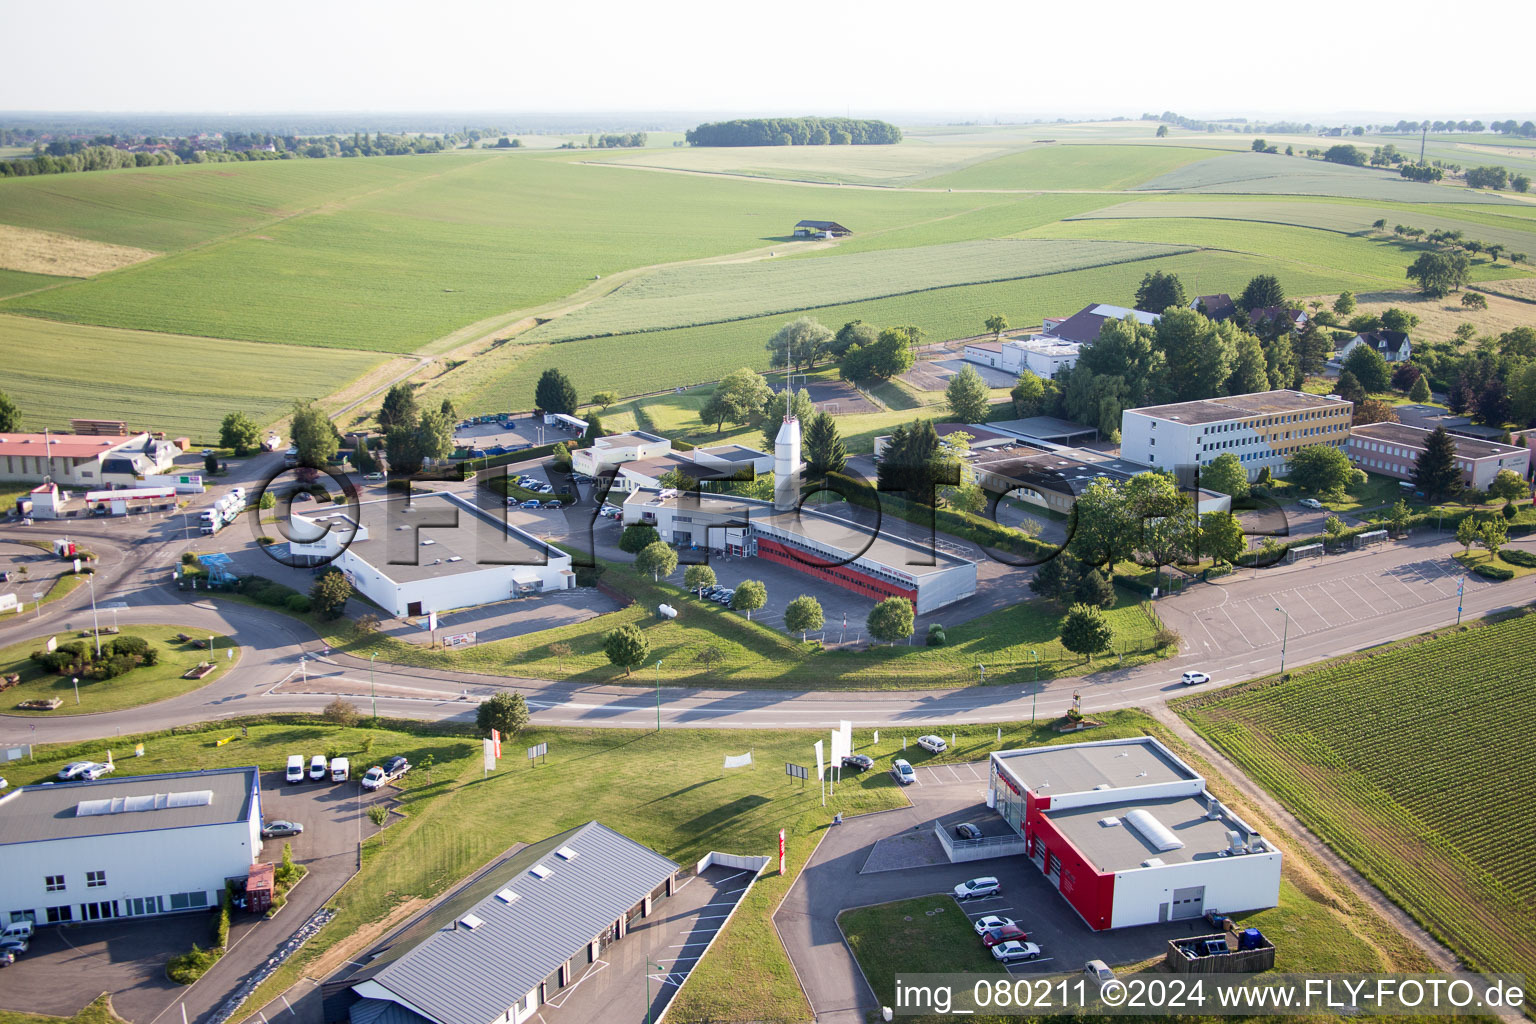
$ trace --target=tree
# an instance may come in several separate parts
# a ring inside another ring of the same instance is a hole
[[[6,393],[0,391],[0,433],[12,433],[20,431],[21,423],[21,417],[19,409]]]
[[[1081,492],[1073,506],[1071,538],[1069,548],[1075,558],[1087,566],[1108,566],[1126,556],[1130,551],[1133,533],[1125,502],[1118,487],[1106,477],[1097,477]]]
[[[1529,325],[1523,325],[1498,335],[1498,350],[1501,355],[1512,358],[1527,359],[1536,358],[1536,328]]]
[[[948,490],[946,494],[946,501],[951,508],[971,514],[979,514],[985,510],[986,504],[986,492],[978,485],[974,483],[968,483]]]
[[[1494,516],[1481,523],[1478,529],[1478,541],[1488,552],[1491,559],[1496,559],[1502,547],[1508,542],[1508,531],[1506,521],[1498,516]]]
[[[951,377],[946,387],[946,399],[956,419],[961,423],[984,422],[989,410],[990,389],[975,367],[967,364]]]
[[[1187,301],[1184,289],[1177,275],[1160,271],[1156,271],[1145,275],[1136,293],[1134,304],[1136,309],[1151,313],[1161,313],[1170,307],[1184,307]]]
[[[339,570],[329,569],[318,577],[313,584],[309,594],[312,610],[323,619],[333,620],[341,617],[347,601],[353,594],[353,587]]]
[[[219,461],[216,455],[211,452],[204,457],[204,469],[206,475],[212,476],[217,474],[219,466]]]
[[[1388,527],[1392,535],[1401,536],[1406,530],[1411,514],[1405,500],[1399,499],[1388,512]]]
[[[1269,370],[1264,351],[1257,337],[1247,332],[1238,332],[1236,340],[1234,358],[1230,374],[1225,384],[1226,391],[1231,394],[1240,395],[1265,391],[1270,388]]]
[[[685,473],[679,467],[674,467],[661,475],[658,479],[658,483],[662,489],[674,489],[681,492],[689,492],[698,488],[699,481]]]
[[[1437,252],[1422,252],[1406,272],[1407,277],[1418,282],[1422,293],[1429,298],[1442,298],[1454,290],[1460,290],[1469,280],[1470,266],[1467,256],[1461,253]]]
[[[987,331],[995,336],[999,336],[1005,331],[1009,329],[1009,323],[1005,315],[999,314],[994,314],[986,318],[984,324]]]
[[[242,411],[235,411],[227,414],[223,419],[220,430],[220,447],[233,449],[236,455],[243,456],[259,448],[261,439],[258,424]],[[0,395],[0,402],[4,401],[3,395]],[[0,412],[1,419],[4,412]]]
[[[398,425],[390,428],[385,438],[385,451],[389,461],[391,471],[397,474],[414,474],[422,468],[423,456],[420,447],[420,437],[418,431],[410,426]]]
[[[1285,293],[1277,277],[1273,275],[1257,275],[1248,282],[1236,303],[1244,312],[1270,307],[1283,305],[1285,301]]]
[[[1490,375],[1477,397],[1477,416],[1484,424],[1497,427],[1506,423],[1511,417],[1511,404],[1504,381],[1496,375]]]
[[[1464,545],[1464,551],[1469,553],[1471,545],[1479,540],[1479,528],[1472,515],[1467,515],[1457,524],[1456,535],[1456,541]]]
[[[807,632],[821,629],[824,622],[823,610],[819,601],[811,595],[800,595],[791,601],[785,609],[785,628],[791,632],[800,632],[804,643]]]
[[[818,412],[812,419],[803,436],[803,450],[808,472],[820,476],[843,471],[848,461],[846,448],[832,416],[825,412]]]
[[[717,577],[713,569],[707,565],[696,564],[687,566],[684,575],[684,583],[686,588],[702,597],[702,591],[706,588],[716,585]]]
[[[500,690],[479,704],[476,714],[476,728],[484,737],[489,738],[493,729],[504,738],[514,736],[525,730],[530,725],[530,714],[525,700],[521,694]]]
[[[1337,515],[1329,515],[1325,520],[1323,528],[1325,535],[1330,539],[1337,539],[1347,528],[1344,522]]]
[[[444,417],[441,412],[429,409],[421,414],[415,429],[417,450],[422,459],[442,460],[451,456],[455,448],[454,431],[453,423]]]
[[[1198,482],[1200,487],[1228,495],[1236,500],[1247,496],[1249,489],[1247,470],[1235,453],[1224,452],[1201,470]]]
[[[670,575],[676,568],[678,563],[676,551],[669,545],[659,540],[642,549],[636,556],[635,567],[638,573],[652,573],[654,581],[661,575]]]
[[[1353,292],[1346,290],[1340,294],[1332,305],[1333,310],[1339,317],[1347,317],[1355,310],[1357,302]],[[1385,221],[1377,221],[1378,224],[1384,226]]]
[[[1420,375],[1415,381],[1409,393],[1410,399],[1415,403],[1423,404],[1431,400],[1432,394],[1426,377]]]
[[[559,369],[550,368],[543,371],[536,385],[534,399],[535,407],[545,413],[552,414],[574,414],[578,403],[578,394],[574,385]]]
[[[451,424],[457,423],[458,417],[458,413],[455,405],[451,398],[445,396],[441,401],[439,407],[439,413],[445,420]]]
[[[1270,339],[1262,343],[1268,386],[1272,390],[1287,389],[1300,389],[1303,376],[1298,361],[1296,349],[1288,332],[1278,332]]]
[[[620,396],[616,392],[606,390],[595,393],[592,397],[591,404],[599,406],[605,413],[607,409],[618,401]]]
[[[342,697],[336,697],[324,707],[321,717],[328,723],[344,727],[350,727],[356,725],[360,719],[360,714],[356,707]]]
[[[1230,512],[1216,510],[1200,515],[1199,549],[1196,555],[1208,555],[1215,561],[1233,564],[1246,548],[1246,540],[1241,521]]]
[[[1513,470],[1505,469],[1498,472],[1488,489],[1489,496],[1510,503],[1520,500],[1525,497],[1528,492],[1525,480],[1519,473]]]
[[[1390,307],[1381,314],[1382,326],[1388,330],[1406,333],[1412,330],[1420,322],[1420,318],[1415,314],[1395,307]]]
[[[1385,359],[1375,348],[1362,343],[1356,346],[1345,359],[1343,369],[1352,373],[1365,391],[1372,394],[1389,390],[1391,374]]]
[[[1223,394],[1236,356],[1236,335],[1241,332],[1229,321],[1219,325],[1193,310],[1181,308],[1166,311],[1153,328],[1155,346],[1162,351],[1166,362],[1168,384],[1174,400],[1181,401],[1210,398]]]
[[[732,609],[746,612],[749,622],[753,610],[762,608],[766,603],[767,592],[765,584],[756,580],[744,580],[735,588],[730,601]]]
[[[1026,368],[1020,372],[1018,379],[1010,394],[1015,413],[1018,417],[1028,417],[1040,415],[1044,403],[1045,391],[1044,385],[1040,378]]]
[[[1366,392],[1352,371],[1344,369],[1340,374],[1334,389],[1334,393],[1358,406],[1366,400]]]
[[[1399,422],[1399,416],[1392,405],[1383,401],[1372,399],[1367,399],[1356,405],[1353,413],[1352,422],[1355,426],[1387,422]]]
[[[829,350],[834,357],[840,359],[854,346],[865,348],[874,344],[878,339],[878,332],[873,326],[865,323],[861,320],[855,320],[844,324],[835,335]]]
[[[311,403],[295,401],[289,427],[297,451],[300,466],[316,469],[324,469],[333,460],[339,448],[339,440],[331,422],[322,411]]]
[[[1113,585],[1098,568],[1087,569],[1079,579],[1072,595],[1077,603],[1099,608],[1108,608],[1113,606],[1117,598]]]
[[[743,367],[729,374],[716,384],[713,392],[700,411],[701,421],[705,423],[715,422],[717,434],[721,432],[724,423],[742,424],[750,422],[759,414],[772,394],[771,389],[760,374],[748,367]]]
[[[1414,362],[1401,362],[1392,370],[1391,385],[1393,389],[1402,392],[1407,392],[1411,390],[1414,382],[1422,376],[1422,370]]]
[[[1160,138],[1167,137],[1168,133],[1168,127],[1166,124],[1158,125],[1156,132],[1156,137]]]
[[[1298,336],[1294,346],[1299,373],[1303,375],[1317,375],[1323,371],[1326,361],[1332,354],[1333,346],[1329,336],[1324,333],[1314,317]]]
[[[707,671],[725,661],[725,654],[717,645],[707,644],[695,654],[694,661],[702,666]]]
[[[624,624],[605,634],[603,642],[604,651],[610,663],[624,669],[626,676],[631,675],[633,668],[643,664],[650,654],[650,643],[645,634],[633,624]]]
[[[1413,474],[1414,487],[1423,492],[1426,498],[1432,503],[1455,494],[1461,488],[1461,472],[1456,463],[1456,443],[1441,425],[1435,428],[1425,440],[1425,448],[1417,457]]]
[[[804,390],[792,391],[786,390],[771,394],[763,406],[760,412],[762,429],[763,449],[771,453],[774,449],[778,433],[786,416],[793,415],[802,425],[802,448],[804,441],[804,430],[816,417],[816,410],[808,392]]]
[[[894,596],[880,601],[869,613],[866,624],[868,632],[873,639],[893,643],[911,636],[914,631],[914,613],[912,604],[908,599]]]
[[[834,338],[833,332],[809,316],[802,316],[783,326],[770,337],[765,347],[770,351],[770,366],[795,369],[812,364],[822,354],[830,348]]]
[[[1083,604],[1074,604],[1060,623],[1061,645],[1069,651],[1087,657],[1090,663],[1093,655],[1108,648],[1112,640],[1112,631],[1099,608]]]
[[[1530,188],[1531,180],[1529,176],[1524,174],[1516,174],[1511,178],[1510,183],[1513,190],[1519,193],[1524,193],[1528,192]]]
[[[894,429],[884,450],[877,471],[880,490],[903,492],[909,500],[931,506],[935,499],[936,488],[943,483],[958,483],[957,463],[955,457],[944,450],[931,421],[920,419]]]
[[[1339,163],[1351,166],[1365,166],[1368,157],[1364,151],[1352,145],[1346,144],[1337,144],[1329,147],[1323,154],[1324,161]],[[1360,134],[1359,126],[1356,127],[1356,134]]]
[[[1082,565],[1068,552],[1062,551],[1055,557],[1042,564],[1030,579],[1029,588],[1037,595],[1065,605],[1071,603],[1071,596],[1075,593],[1083,573]]]
[[[387,434],[390,429],[397,426],[411,427],[415,425],[419,412],[413,388],[408,382],[400,382],[390,388],[383,399],[378,418],[380,429]]]
[[[637,555],[651,545],[660,541],[659,535],[654,526],[645,523],[635,522],[625,526],[619,541],[619,548],[626,553]]]
[[[845,354],[840,372],[843,377],[856,381],[870,379],[883,380],[898,376],[910,369],[914,361],[914,337],[910,328],[888,328],[879,332],[875,341],[870,345],[850,347]]]
[[[1317,493],[1341,492],[1352,482],[1354,469],[1343,451],[1330,445],[1318,444],[1303,447],[1287,458],[1288,478],[1300,488]]]

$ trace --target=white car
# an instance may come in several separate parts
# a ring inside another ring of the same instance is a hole
[[[116,770],[115,765],[108,763],[92,763],[80,773],[79,778],[92,781],[96,780]]]
[[[79,778],[83,772],[95,763],[86,761],[67,763],[58,773],[57,778],[61,780],[73,780]]]
[[[384,769],[379,766],[373,766],[366,772],[361,781],[362,788],[366,790],[375,790],[384,784],[385,780],[385,776]]]
[[[892,774],[900,785],[909,785],[915,781],[915,773],[910,763],[903,759],[898,758],[893,761],[891,769]]]
[[[992,929],[1016,926],[1016,922],[1011,919],[994,915],[988,915],[977,920],[974,925],[975,933],[979,936]]]
[[[312,756],[309,769],[309,778],[313,781],[325,781],[329,779],[329,765],[327,759],[324,755],[317,754]]]
[[[1182,674],[1180,682],[1186,686],[1200,685],[1211,681],[1211,675],[1202,671],[1187,671]]]
[[[924,749],[934,753],[941,753],[947,750],[947,743],[940,737],[936,735],[926,735],[918,737],[917,744]]]
[[[1299,500],[1298,504],[1305,508],[1317,510],[1321,510],[1325,507],[1320,501],[1314,498],[1307,498]]]
[[[1000,892],[1000,884],[997,878],[992,876],[985,876],[962,882],[954,887],[953,894],[957,900],[963,900],[995,896]]]
[[[1082,972],[1102,986],[1116,980],[1113,972],[1104,961],[1096,959],[1085,962]]]
[[[372,472],[363,475],[363,480],[367,482],[380,482],[385,480],[386,478],[385,474],[381,472]]]
[[[1041,948],[1032,942],[1008,941],[992,946],[992,954],[998,961],[1009,962],[1020,960],[1035,960],[1041,955]]]

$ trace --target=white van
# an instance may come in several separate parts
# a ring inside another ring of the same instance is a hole
[[[30,941],[35,931],[34,922],[24,919],[11,922],[0,929],[0,939],[13,939],[25,941]]]
[[[309,770],[309,778],[313,781],[325,781],[329,776],[329,766],[325,756],[317,754],[311,758]]]
[[[295,754],[289,756],[287,760],[286,781],[290,783],[301,783],[305,777],[305,762],[302,755]]]
[[[349,760],[344,757],[337,757],[332,760],[330,764],[331,778],[333,782],[343,782],[349,780]]]

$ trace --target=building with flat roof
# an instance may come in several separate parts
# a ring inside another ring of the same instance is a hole
[[[991,754],[988,801],[1024,840],[1027,855],[1090,927],[1096,930],[1198,918],[1208,911],[1234,913],[1277,906],[1282,862],[1281,852],[1206,792],[1204,779],[1153,737],[1134,738],[1000,751]]]
[[[30,919],[37,925],[155,915],[216,907],[227,878],[244,878],[261,848],[260,772],[254,766],[19,787],[0,796],[0,913],[6,923]]]
[[[506,521],[496,510],[483,510],[455,494],[444,492],[419,492],[359,503],[355,515],[349,506],[331,506],[292,516],[290,552],[338,567],[357,590],[396,617],[418,616],[576,587],[570,555]]]
[[[1401,423],[1382,422],[1354,427],[1346,451],[1352,462],[1363,470],[1411,481],[1419,455],[1424,451],[1432,430]],[[1465,486],[1479,490],[1486,490],[1500,471],[1509,469],[1528,479],[1530,472],[1531,450],[1524,446],[1509,445],[1449,433],[1456,448],[1456,463]]]
[[[1343,399],[1289,390],[1279,390],[1125,410],[1122,414],[1121,455],[1125,460],[1164,470],[1203,467],[1227,451],[1237,456],[1253,480],[1267,467],[1275,477],[1287,474],[1287,458],[1302,447],[1323,444],[1343,449],[1349,438],[1353,403]]]
[[[610,490],[623,494],[639,488],[660,488],[662,477],[675,470],[692,479],[701,481],[734,479],[741,476],[754,479],[773,470],[773,455],[738,444],[728,443],[714,446],[703,446],[685,451],[672,451],[620,464]]]
[[[641,489],[631,494],[623,504],[623,521],[652,524],[665,542],[727,555],[763,558],[877,601],[893,596],[910,599],[919,615],[975,594],[977,563],[942,550],[929,548],[881,530],[808,508],[776,509],[773,503],[726,495]]]
[[[1042,334],[1023,339],[1015,339],[1004,343],[1002,354],[1003,369],[1016,374],[1026,370],[1041,378],[1052,379],[1059,370],[1073,368],[1083,348],[1083,343],[1056,338]]]
[[[1443,407],[1419,404],[1405,404],[1392,407],[1399,421],[1410,426],[1431,430],[1442,426],[1450,433],[1477,439],[1497,441],[1503,436],[1503,428],[1473,423],[1470,416],[1453,414]]]
[[[639,430],[597,437],[589,447],[577,449],[571,453],[573,471],[579,474],[595,477],[628,462],[655,457],[669,453],[672,449],[670,439]]]
[[[373,952],[337,986],[326,985],[324,1020],[354,1024],[523,1024],[546,1003],[602,967],[601,952],[625,936],[633,919],[652,914],[655,904],[674,893],[680,865],[615,831],[593,821],[510,853],[468,881]]]
[[[147,432],[124,435],[89,435],[47,433],[0,433],[0,481],[39,482],[48,477],[59,486],[98,488],[115,484],[129,485],[146,475],[159,473],[172,464],[180,449],[171,442],[158,440]]]
[[[963,347],[962,356],[964,360],[997,369],[1007,369],[1004,365],[1004,343],[1000,341],[985,341],[967,342]]]

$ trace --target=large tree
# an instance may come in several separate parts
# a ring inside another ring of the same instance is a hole
[[[801,424],[803,448],[805,431],[817,414],[808,392],[803,389],[791,392],[787,390],[772,393],[762,407],[760,415],[762,430],[763,450],[772,452],[780,429],[787,415],[793,415]]]
[[[1277,277],[1267,274],[1254,276],[1247,284],[1235,304],[1246,312],[1258,309],[1283,305],[1286,300],[1285,292]]]
[[[1355,406],[1353,413],[1352,422],[1355,426],[1386,422],[1400,422],[1398,415],[1392,405],[1383,401],[1372,399],[1367,399]]]
[[[378,418],[380,429],[387,434],[390,429],[397,426],[415,426],[419,412],[412,386],[407,382],[400,382],[390,388],[383,399]]]
[[[636,553],[635,570],[642,574],[652,574],[654,580],[663,575],[669,575],[676,569],[678,562],[676,551],[669,545],[658,540]]]
[[[999,336],[1005,331],[1009,329],[1009,323],[1006,317],[1002,314],[994,314],[986,318],[984,325],[987,331],[995,336]]]
[[[477,729],[483,736],[489,737],[494,729],[503,737],[515,736],[525,730],[530,724],[530,713],[523,695],[502,690],[479,703],[476,714]]]
[[[1384,357],[1373,347],[1363,343],[1356,346],[1345,359],[1343,368],[1352,373],[1367,393],[1377,393],[1387,391],[1390,387],[1391,374]]]
[[[331,422],[324,412],[311,403],[295,401],[289,427],[297,450],[300,466],[316,469],[324,469],[333,460],[339,448],[339,439]]]
[[[801,595],[790,601],[785,610],[785,628],[791,632],[800,632],[803,642],[808,632],[820,629],[824,622],[823,608],[817,599],[810,595]]]
[[[312,610],[323,619],[333,620],[341,617],[347,601],[353,595],[353,587],[339,569],[331,568],[320,575],[313,584],[309,594]]]
[[[534,400],[536,408],[545,413],[573,415],[578,405],[578,393],[573,383],[559,369],[550,368],[543,371],[536,385]]]
[[[741,424],[748,423],[758,416],[773,393],[763,377],[749,367],[743,367],[721,378],[701,409],[700,416],[702,423],[715,423],[717,435],[722,431],[724,423]]]
[[[1061,643],[1064,648],[1074,653],[1086,656],[1091,661],[1093,655],[1108,648],[1113,636],[1111,628],[1099,608],[1084,604],[1074,604],[1060,624]]]
[[[1045,389],[1042,380],[1028,369],[1021,371],[1015,385],[1010,393],[1015,415],[1021,417],[1030,417],[1040,415],[1045,401]]]
[[[1166,359],[1168,384],[1175,401],[1203,399],[1223,395],[1236,355],[1236,337],[1241,331],[1230,322],[1217,324],[1192,309],[1172,309],[1161,316],[1154,329],[1156,344]]]
[[[630,554],[637,555],[646,548],[660,540],[659,534],[655,527],[646,523],[634,522],[625,526],[620,536],[619,545],[620,550]]]
[[[959,482],[955,456],[943,448],[931,421],[919,419],[894,429],[883,451],[877,470],[880,490],[901,494],[909,500],[931,506],[935,501],[937,487],[944,484],[954,485]]]
[[[767,593],[765,584],[758,580],[744,580],[734,588],[730,603],[730,607],[734,610],[745,611],[750,622],[752,611],[762,608],[766,603]]]
[[[1200,515],[1198,555],[1210,557],[1217,562],[1233,564],[1246,548],[1246,537],[1240,520],[1228,511],[1214,510]]]
[[[831,415],[823,411],[815,414],[803,434],[803,450],[808,472],[820,476],[843,471],[847,462],[847,451],[834,420]]]
[[[1433,396],[1426,377],[1421,374],[1415,380],[1409,392],[1409,397],[1412,402],[1420,404],[1429,402]]]
[[[776,368],[798,369],[811,364],[829,349],[834,339],[833,332],[810,316],[802,316],[784,325],[770,337],[766,344],[770,357],[770,365]]]
[[[609,632],[604,636],[603,643],[604,651],[610,663],[624,669],[626,676],[630,675],[633,669],[646,661],[650,652],[649,638],[634,624],[624,624]]]
[[[1430,251],[1421,253],[1412,265],[1407,268],[1406,276],[1418,282],[1422,294],[1430,298],[1443,298],[1452,291],[1459,290],[1469,281],[1470,264],[1466,254],[1459,252]]]
[[[220,430],[220,446],[234,450],[236,455],[243,456],[259,448],[261,439],[259,427],[253,419],[241,411],[234,411],[227,414],[223,419]]]
[[[424,459],[442,460],[452,455],[455,447],[453,423],[439,411],[428,409],[420,414],[415,430],[419,454]]]
[[[1216,457],[1210,464],[1202,468],[1199,477],[1199,486],[1238,499],[1246,497],[1249,490],[1247,471],[1235,453],[1225,452]]]
[[[873,345],[878,340],[878,332],[875,327],[860,320],[855,320],[846,323],[838,330],[829,347],[829,353],[840,360],[849,349],[856,345],[862,348]]]
[[[898,376],[911,368],[915,358],[913,348],[917,341],[911,328],[900,327],[882,329],[873,343],[866,345],[854,345],[845,352],[839,372],[844,378],[857,381],[870,379],[885,380]]]
[[[1461,471],[1456,462],[1457,457],[1455,441],[1442,426],[1435,428],[1425,440],[1425,448],[1417,457],[1413,474],[1413,481],[1417,489],[1423,492],[1429,501],[1435,502],[1455,494],[1462,488]]]
[[[18,408],[5,392],[0,392],[0,433],[12,433],[20,431],[21,423],[21,416]]]
[[[1342,398],[1351,402],[1357,407],[1366,400],[1366,391],[1351,370],[1346,369],[1341,372],[1333,391]]]
[[[421,447],[421,438],[417,429],[407,425],[398,425],[391,428],[385,436],[385,449],[391,472],[398,475],[408,475],[417,473],[422,469],[424,458]]]
[[[1229,394],[1240,395],[1267,391],[1270,387],[1269,369],[1264,350],[1256,336],[1243,330],[1236,333],[1234,357],[1230,373],[1224,387]]]
[[[1498,375],[1490,375],[1477,396],[1476,402],[1477,418],[1487,426],[1502,427],[1511,417],[1512,406],[1505,383]]]
[[[1184,289],[1178,277],[1172,273],[1166,274],[1160,270],[1145,275],[1135,295],[1134,307],[1141,311],[1160,314],[1170,307],[1184,307],[1187,301]]]
[[[885,599],[875,605],[867,617],[866,625],[871,638],[889,643],[893,643],[911,636],[914,630],[914,613],[912,604],[908,599],[894,596]]]
[[[1288,479],[1301,489],[1318,493],[1341,492],[1353,481],[1354,468],[1343,451],[1331,445],[1315,444],[1303,447],[1287,458]]]
[[[703,589],[716,585],[717,579],[715,572],[709,565],[695,564],[687,567],[684,574],[684,583],[686,588],[702,597]]]
[[[1096,425],[1106,436],[1118,430],[1123,409],[1163,403],[1173,397],[1169,384],[1168,361],[1156,342],[1156,329],[1128,317],[1122,320],[1109,320],[1104,323],[1094,344],[1084,348],[1075,365],[1065,378],[1061,400],[1066,415],[1076,421]]]
[[[1523,477],[1518,472],[1508,469],[1503,469],[1498,472],[1488,488],[1490,498],[1500,499],[1508,503],[1514,502],[1522,499],[1528,494],[1528,487]]]
[[[1107,478],[1099,477],[1090,483],[1078,496],[1073,506],[1069,550],[1084,565],[1094,567],[1109,566],[1130,554],[1133,532],[1125,502],[1118,486]]]
[[[1267,387],[1272,390],[1299,388],[1302,381],[1302,375],[1297,360],[1296,349],[1289,332],[1280,332],[1262,344],[1266,375]]]
[[[1329,337],[1313,319],[1299,334],[1293,346],[1299,371],[1302,376],[1321,374],[1333,352],[1333,346]]]
[[[975,368],[967,364],[951,377],[946,387],[946,400],[955,418],[962,423],[985,422],[990,406],[990,389],[986,382]]]

